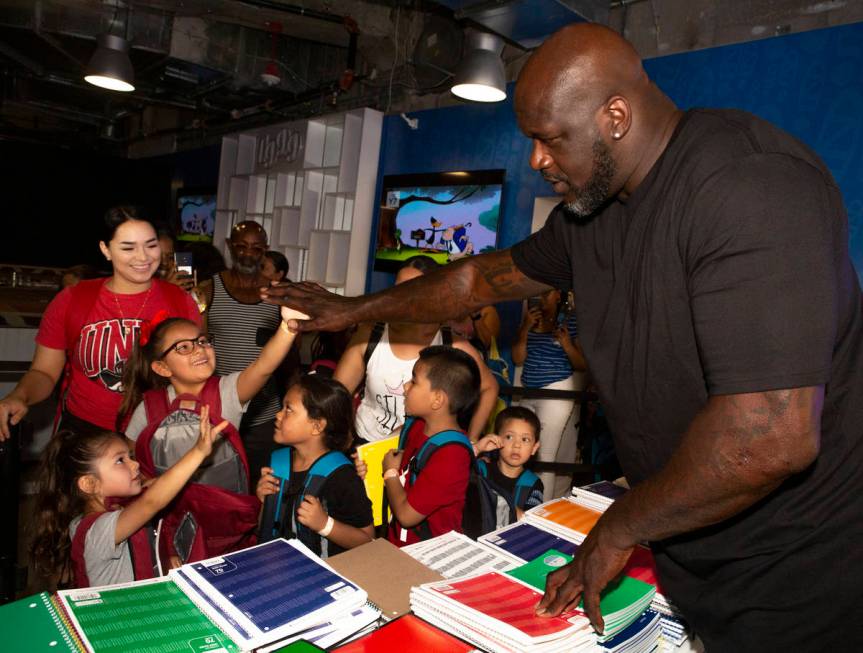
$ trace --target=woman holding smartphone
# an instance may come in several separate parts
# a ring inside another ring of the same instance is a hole
[[[46,399],[65,372],[61,404],[61,427],[79,431],[97,428],[113,431],[122,395],[121,378],[124,364],[129,355],[143,325],[160,312],[200,322],[198,310],[190,296],[175,285],[153,278],[159,266],[161,252],[156,232],[151,222],[135,207],[120,206],[108,210],[104,217],[99,249],[113,268],[113,276],[83,281],[60,292],[49,305],[44,313],[36,339],[36,351],[29,370],[10,393],[0,401],[0,440],[8,439],[10,426],[21,421],[30,406]]]
[[[552,289],[537,297],[529,299],[522,324],[512,348],[512,357],[515,365],[523,365],[521,383],[523,387],[574,391],[583,389],[586,365],[577,340],[577,327],[573,310],[563,310],[562,294],[558,289]],[[576,433],[572,426],[578,421],[580,404],[570,399],[524,399],[519,404],[534,411],[541,422],[540,448],[537,459],[543,462],[554,462],[565,455],[574,461]],[[544,486],[544,500],[548,500],[569,490],[570,480],[567,476],[556,477],[555,472],[539,472]]]

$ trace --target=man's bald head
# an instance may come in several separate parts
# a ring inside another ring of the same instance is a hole
[[[265,230],[261,224],[254,221],[243,221],[235,224],[231,231],[231,240],[242,238],[245,234],[254,234],[263,238],[264,242],[267,243],[267,235]]]
[[[618,194],[631,192],[667,144],[666,132],[675,122],[676,108],[647,77],[637,53],[629,43],[612,30],[596,24],[579,23],[560,30],[544,42],[533,54],[520,73],[515,92],[515,110],[520,129],[534,142],[530,162],[563,198],[570,212],[579,216],[589,216]]]
[[[266,231],[259,223],[252,221],[244,221],[235,225],[232,229],[228,243],[233,263],[233,269],[241,274],[248,275],[258,274],[262,261],[268,248],[268,241]]]
[[[608,98],[615,95],[636,96],[649,85],[638,54],[629,42],[607,27],[590,23],[578,23],[559,30],[545,41],[534,53],[521,71],[516,88],[516,104],[533,102],[553,110],[561,108],[562,102],[571,109],[574,103],[593,110]]]

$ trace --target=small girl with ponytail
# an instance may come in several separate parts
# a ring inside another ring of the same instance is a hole
[[[109,431],[84,430],[79,432],[61,430],[53,436],[43,453],[35,520],[35,536],[30,550],[37,569],[51,575],[61,570],[60,579],[68,579],[70,562],[75,587],[111,584],[155,577],[154,560],[147,524],[156,514],[171,502],[212,450],[214,442],[227,425],[225,421],[214,427],[203,418],[195,445],[142,493],[143,483],[138,464],[130,455],[127,443],[120,434]],[[133,497],[124,507],[115,510],[117,503]],[[209,415],[206,406],[201,415]]]
[[[250,492],[248,462],[237,428],[248,403],[257,394],[288,352],[296,336],[287,327],[287,321],[303,315],[283,306],[281,324],[259,355],[245,370],[222,377],[215,376],[215,354],[211,337],[192,321],[159,315],[142,327],[141,335],[124,370],[124,396],[117,425],[129,418],[124,435],[135,443],[135,453],[144,474],[152,476],[164,473],[194,445],[195,435],[203,421],[202,406],[208,405],[210,422],[225,420],[229,423],[222,439],[171,508],[162,525],[160,556],[168,556],[174,565],[223,554],[253,544],[259,503]]]

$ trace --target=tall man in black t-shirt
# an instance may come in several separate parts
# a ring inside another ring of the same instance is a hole
[[[847,252],[847,220],[838,189],[822,162],[799,141],[753,116],[736,111],[680,110],[648,79],[633,48],[610,29],[581,23],[556,33],[534,53],[519,76],[514,103],[520,128],[534,142],[530,162],[564,199],[543,230],[509,250],[475,257],[384,292],[361,298],[336,297],[309,285],[287,286],[269,291],[268,299],[300,308],[314,317],[300,328],[340,329],[348,323],[373,320],[441,321],[489,303],[534,295],[551,286],[573,288],[584,353],[608,413],[622,466],[634,487],[603,515],[570,565],[550,576],[540,610],[554,615],[583,596],[588,616],[600,629],[599,591],[620,572],[637,542],[651,541],[664,589],[688,617],[710,651],[863,650],[863,316],[860,289]]]

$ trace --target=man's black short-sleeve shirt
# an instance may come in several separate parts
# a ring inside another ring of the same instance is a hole
[[[840,193],[824,164],[806,146],[769,124],[741,111],[690,110],[683,116],[666,150],[627,201],[613,201],[590,218],[576,218],[558,206],[543,229],[511,250],[516,266],[530,278],[574,291],[581,344],[611,423],[620,462],[634,485],[663,468],[692,420],[711,395],[746,393],[826,384],[818,462],[757,504],[723,524],[654,545],[665,586],[715,649],[748,650],[759,642],[795,642],[796,650],[810,650],[816,628],[781,616],[845,610],[852,596],[862,600],[863,555],[850,552],[851,532],[861,537],[863,476],[863,360],[860,289],[847,250],[847,220]],[[717,633],[734,631],[734,619],[754,630],[747,641],[729,643]],[[839,593],[829,606],[812,608],[832,587]]]

